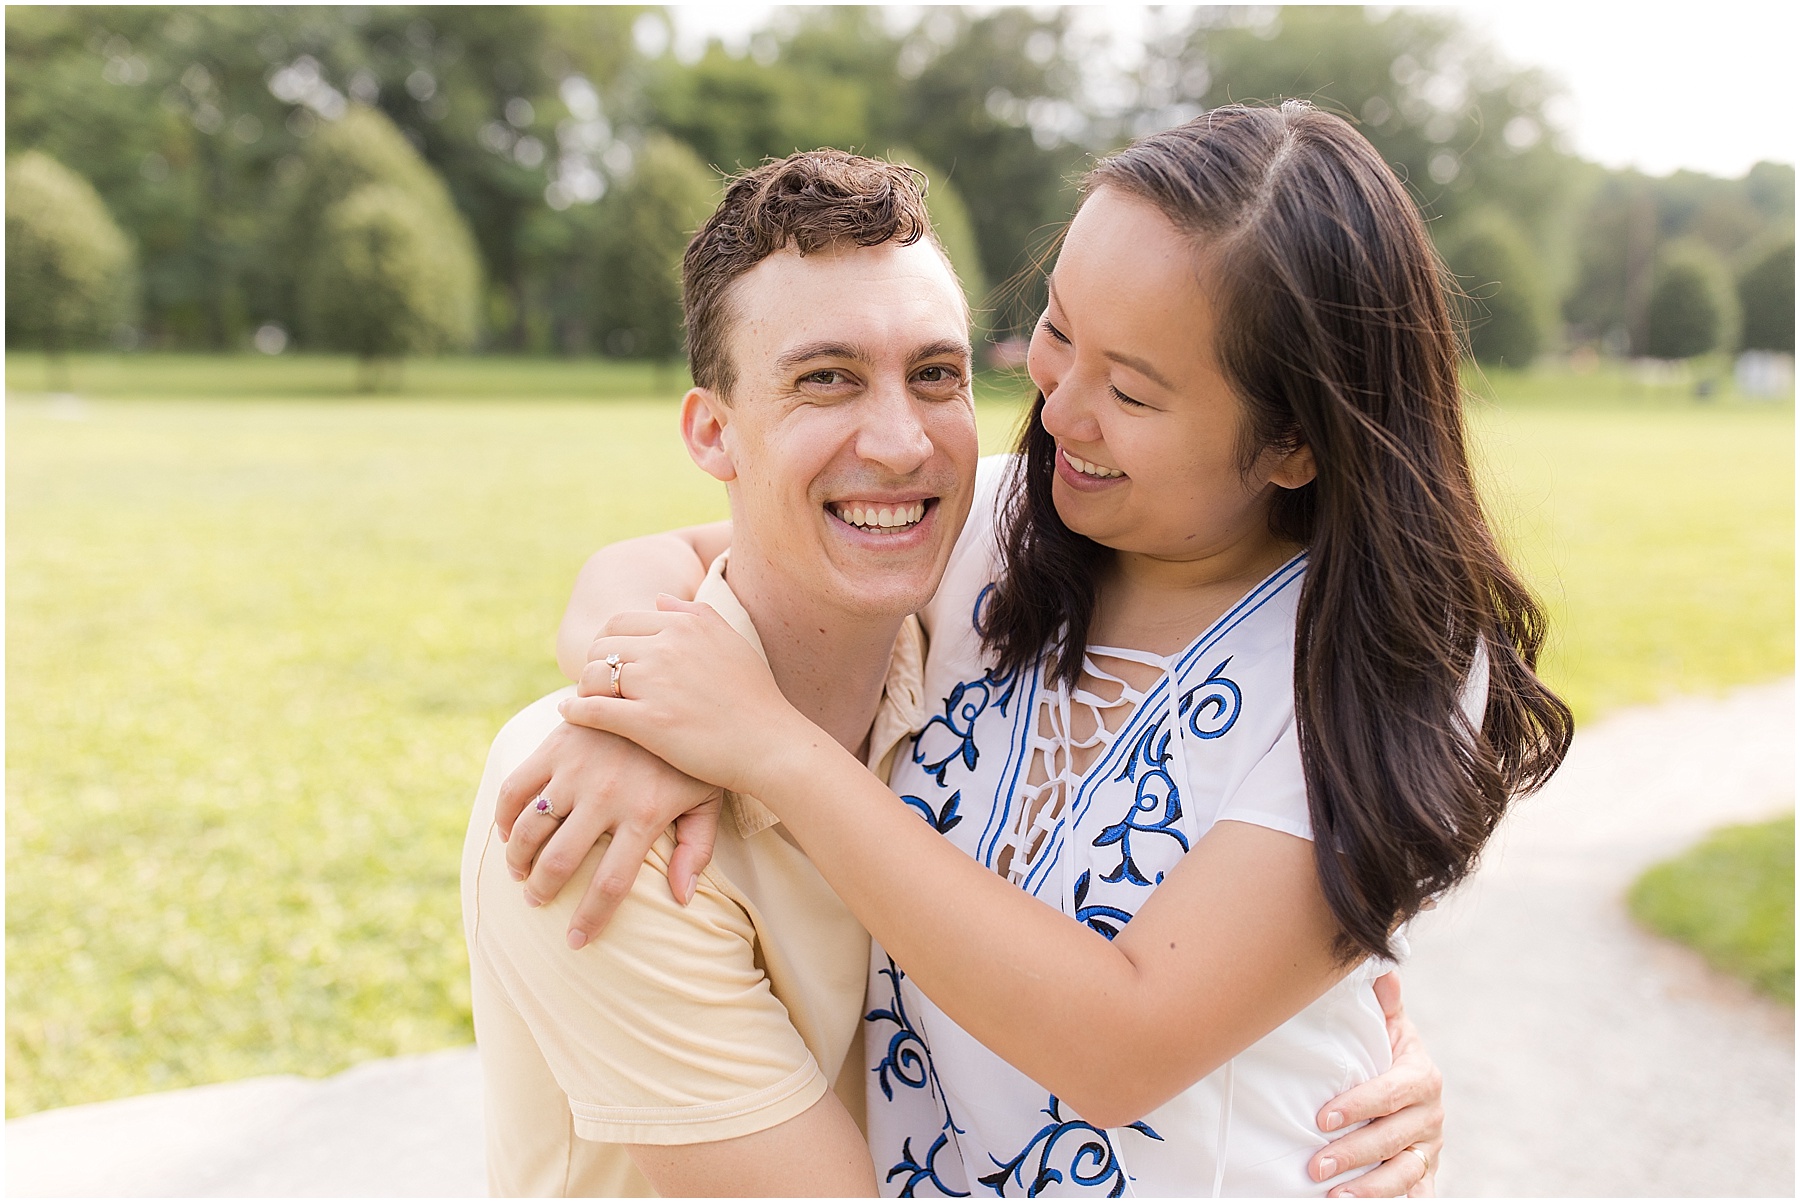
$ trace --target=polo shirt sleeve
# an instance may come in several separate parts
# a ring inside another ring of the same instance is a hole
[[[565,943],[566,927],[606,845],[596,846],[555,902],[538,909],[527,907],[507,872],[499,836],[490,833],[479,864],[470,946],[535,1040],[567,1101],[576,1134],[586,1140],[623,1144],[682,1145],[724,1140],[764,1130],[798,1116],[822,1097],[829,1085],[760,967],[753,918],[710,873],[703,874],[691,903],[683,908],[672,899],[665,879],[673,837],[661,836],[602,937],[576,952]],[[490,767],[483,788],[496,790],[505,773]]]

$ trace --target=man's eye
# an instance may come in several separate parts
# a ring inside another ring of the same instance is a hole
[[[961,376],[955,369],[941,365],[935,365],[922,368],[916,377],[924,383],[939,383],[954,382]]]
[[[826,369],[807,374],[801,378],[803,382],[829,386],[844,382],[844,373],[834,369]]]

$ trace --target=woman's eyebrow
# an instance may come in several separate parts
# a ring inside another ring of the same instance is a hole
[[[1123,352],[1105,351],[1103,356],[1113,362],[1118,363],[1137,372],[1163,388],[1174,391],[1174,386],[1146,360]]]
[[[1163,374],[1142,358],[1128,353],[1108,350],[1103,352],[1104,357],[1111,361],[1132,369],[1163,388],[1174,392],[1175,387]],[[1054,274],[1046,276],[1048,296],[1057,304],[1059,309],[1064,308],[1057,297]]]

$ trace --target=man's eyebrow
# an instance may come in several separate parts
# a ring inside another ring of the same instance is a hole
[[[874,357],[868,349],[852,344],[829,341],[819,341],[798,346],[782,354],[775,363],[778,369],[787,370],[817,359],[828,358],[844,359],[861,362],[871,362]]]
[[[972,358],[973,350],[968,340],[948,338],[929,343],[915,350],[912,357],[915,361],[943,356],[956,356],[964,358]]]
[[[1109,351],[1104,352],[1105,358],[1134,370],[1165,389],[1175,392],[1175,386],[1159,371],[1146,360],[1128,353]],[[1046,277],[1047,291],[1052,300],[1057,300],[1053,273]],[[1056,301],[1060,308],[1060,300]]]

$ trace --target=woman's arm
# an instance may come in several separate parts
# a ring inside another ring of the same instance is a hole
[[[714,559],[730,546],[731,522],[723,521],[619,541],[595,552],[581,568],[555,640],[558,666],[570,681],[578,680],[587,660],[588,649],[607,619],[618,612],[650,609],[658,592],[692,600]]]
[[[679,844],[670,862],[670,889],[684,903],[711,854],[718,815],[717,794],[633,746],[599,733],[563,724],[505,780],[497,798],[495,820],[506,846],[506,862],[531,906],[553,901],[602,835],[613,839],[571,918],[570,946],[579,948],[605,927],[657,836],[674,821]],[[557,635],[558,664],[571,680],[579,677],[594,638],[613,613],[650,607],[660,592],[691,599],[713,561],[730,543],[731,523],[720,522],[626,540],[598,550],[582,568]],[[520,815],[539,796],[549,797],[559,820]]]
[[[1176,868],[1112,942],[981,867],[928,827],[847,751],[788,705],[749,646],[708,608],[665,601],[663,613],[622,616],[594,650],[623,656],[622,698],[610,697],[610,673],[589,671],[579,697],[564,703],[567,718],[631,738],[698,778],[755,795],[779,815],[830,884],[926,994],[990,1049],[1067,1102],[1091,1123],[1105,1127],[1134,1121],[1197,1081],[1307,1005],[1343,974],[1330,949],[1336,928],[1316,881],[1310,843],[1297,837],[1237,822],[1220,822]]]

